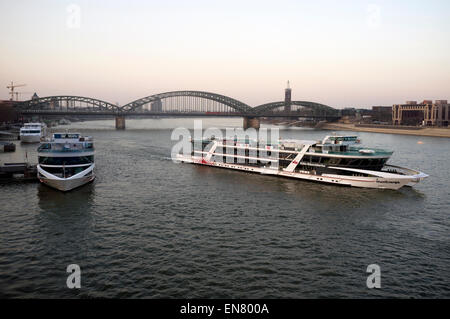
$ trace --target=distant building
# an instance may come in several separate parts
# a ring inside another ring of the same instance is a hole
[[[344,116],[355,116],[356,114],[356,109],[354,108],[345,108],[341,110],[341,115]]]
[[[368,109],[361,108],[347,107],[348,108],[341,109],[340,112],[341,118],[341,122],[349,124],[350,123],[370,123],[372,120],[372,110]]]
[[[17,113],[14,109],[13,106],[15,102],[14,101],[6,100],[0,100],[0,123],[9,123],[16,122],[20,119]]]
[[[373,106],[372,109],[372,118],[373,122],[386,123],[390,124],[392,121],[392,106]]]
[[[291,110],[291,101],[292,89],[290,87],[289,80],[287,83],[287,88],[285,90],[285,102],[284,111],[286,112],[290,112]]]
[[[356,112],[360,114],[362,116],[371,116],[372,114],[372,110],[363,108],[358,108],[360,109],[356,109]]]
[[[162,112],[162,104],[161,99],[159,99],[155,100],[152,104],[151,102],[151,111],[156,112]]]
[[[449,120],[449,113],[450,105],[447,100],[436,100],[434,104],[431,100],[425,100],[418,105],[417,101],[407,101],[406,104],[401,104],[393,105],[392,110],[392,123],[395,125],[415,125],[438,126],[448,126]]]

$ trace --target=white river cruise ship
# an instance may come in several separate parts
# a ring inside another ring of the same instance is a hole
[[[25,123],[23,127],[20,130],[20,139],[22,143],[39,143],[46,136],[47,132],[46,133],[47,128],[45,124],[46,123]]]
[[[192,154],[176,154],[176,160],[183,162],[271,175],[308,180],[310,181],[357,187],[385,189],[398,189],[406,185],[412,185],[429,176],[416,170],[386,164],[393,152],[379,149],[358,147],[359,141],[357,136],[326,136],[322,141],[306,140],[280,140],[275,143],[260,142],[251,140],[225,139],[214,139],[192,140]]]
[[[95,179],[94,168],[94,146],[92,137],[85,137],[78,133],[54,133],[50,140],[41,143],[38,149],[38,159],[39,163],[37,166],[39,180],[44,184],[62,191],[68,191],[83,185]]]

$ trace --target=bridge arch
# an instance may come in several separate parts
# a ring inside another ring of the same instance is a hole
[[[57,96],[39,97],[29,100],[18,103],[16,107],[21,111],[36,110],[60,109],[73,110],[78,110],[89,109],[93,111],[98,111],[119,112],[120,108],[112,103],[94,98],[77,96],[63,95],[65,96]]]
[[[244,103],[233,98],[218,94],[209,92],[197,91],[172,91],[170,92],[160,93],[142,98],[129,103],[123,106],[121,109],[124,112],[132,112],[148,104],[166,99],[173,98],[179,98],[186,97],[209,100],[226,106],[230,108],[235,112],[242,113],[251,112],[251,107]],[[208,111],[208,104],[202,108]]]
[[[322,104],[314,102],[306,101],[291,101],[289,104],[303,107],[311,110],[316,113],[331,115],[337,115],[339,111],[332,107]],[[273,112],[280,108],[284,108],[285,104],[285,101],[281,101],[277,102],[273,102],[260,105],[252,109],[253,113],[257,114],[261,114]]]

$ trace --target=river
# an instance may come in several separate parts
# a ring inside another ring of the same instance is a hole
[[[364,145],[395,150],[389,163],[419,169],[431,176],[418,185],[395,191],[351,188],[172,162],[170,154],[175,141],[171,141],[172,128],[181,126],[192,127],[193,119],[150,119],[146,120],[127,120],[127,130],[115,131],[113,121],[94,121],[73,123],[57,129],[75,131],[94,137],[96,152],[96,181],[66,194],[37,183],[0,183],[0,296],[17,298],[92,297],[149,298],[420,298],[450,297],[450,164],[450,139],[358,132]],[[0,153],[0,163],[26,160],[37,163],[36,145],[21,145],[17,143],[16,153]],[[321,139],[331,131],[292,128],[279,130],[281,138]],[[78,264],[81,269],[81,289],[67,289],[68,264]],[[367,289],[367,266],[378,264],[381,270],[381,289]],[[204,127],[237,127],[243,124],[241,119],[204,119]]]

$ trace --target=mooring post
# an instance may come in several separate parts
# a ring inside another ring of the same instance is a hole
[[[124,130],[125,128],[125,116],[121,115],[116,115],[115,120],[116,129],[119,130]]]

